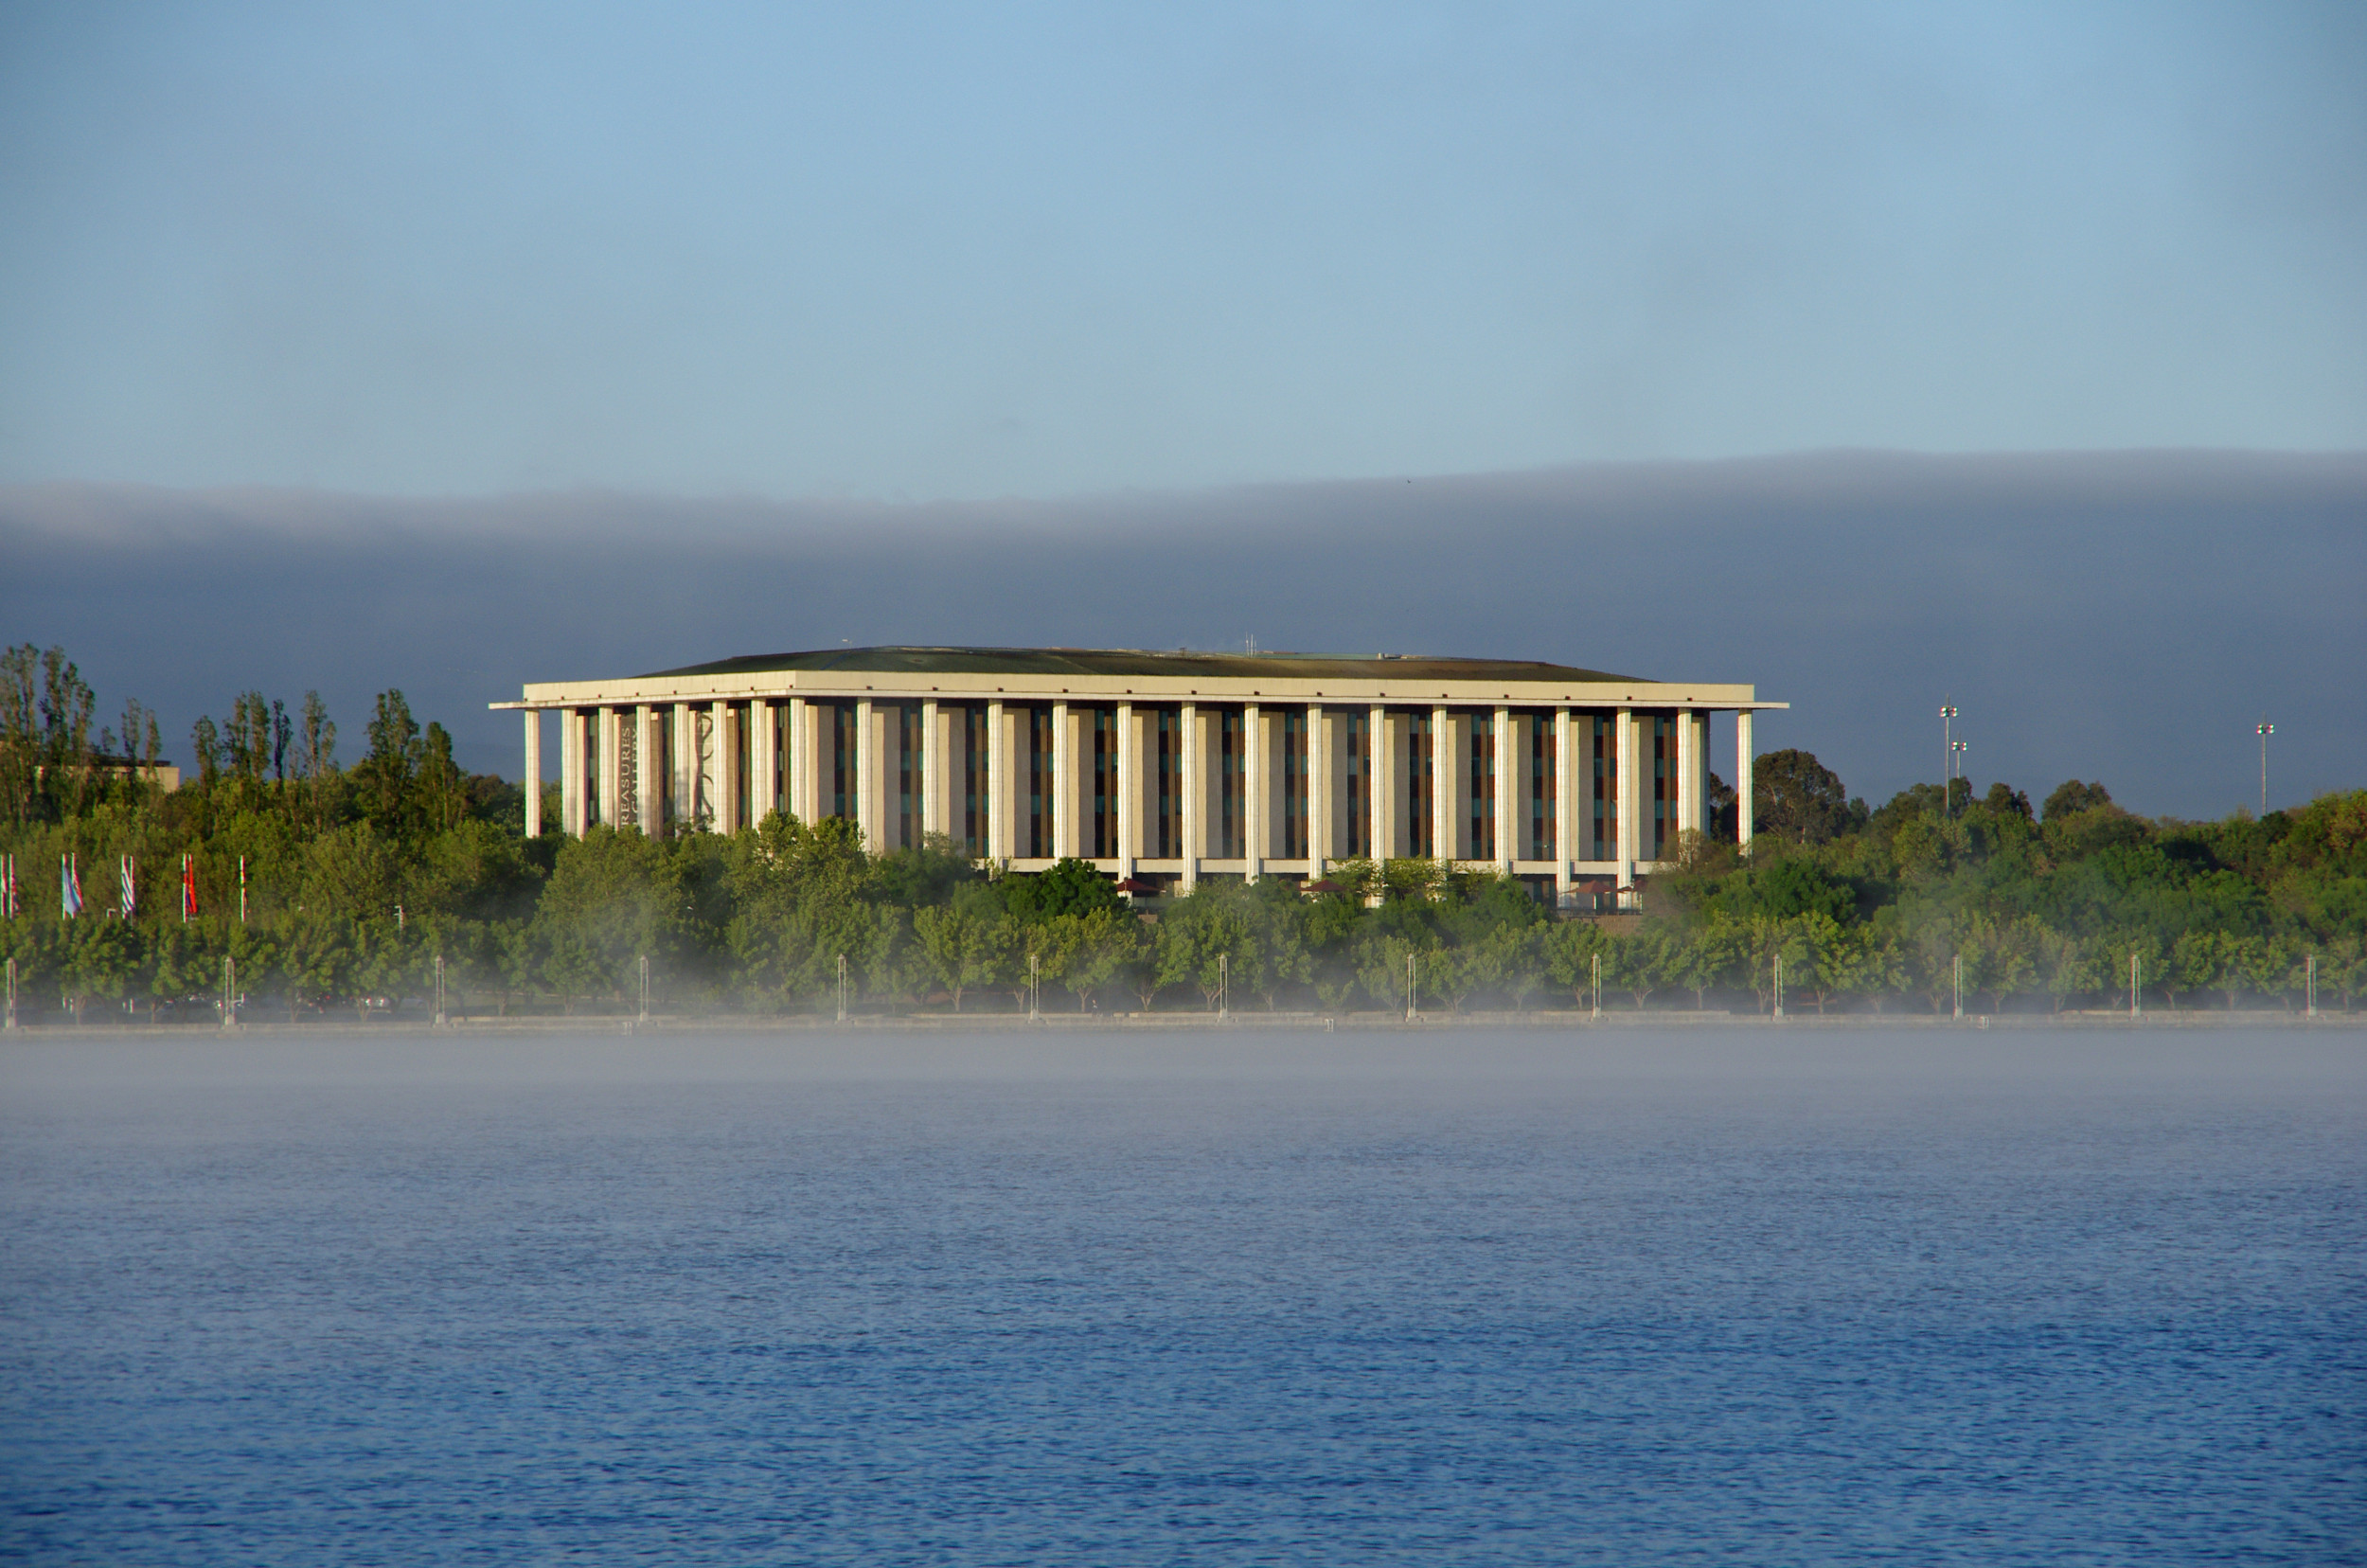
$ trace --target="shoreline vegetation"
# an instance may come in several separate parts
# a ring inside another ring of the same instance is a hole
[[[1118,1028],[1223,1021],[1248,1028],[1435,1025],[1772,1022],[1779,1000],[1788,1023],[2129,1025],[2133,967],[2140,1024],[2275,1021],[2305,1009],[2355,1020],[2367,976],[2367,789],[2324,795],[2295,809],[2198,823],[2127,813],[2100,783],[2065,781],[2037,805],[2010,785],[1917,785],[1871,809],[1806,752],[1757,757],[1753,844],[1746,857],[1723,832],[1683,835],[1632,914],[1574,914],[1544,907],[1521,882],[1425,860],[1333,860],[1314,893],[1287,879],[1205,878],[1192,894],[1131,904],[1089,863],[1065,861],[1041,875],[996,875],[945,840],[872,855],[851,823],[774,816],[728,838],[689,824],[664,840],[599,828],[580,839],[524,838],[520,785],[458,769],[441,725],[419,726],[399,689],[378,695],[355,761],[340,762],[336,723],[314,693],[294,707],[250,691],[193,727],[183,783],[164,789],[157,722],[135,702],[94,735],[96,698],[60,649],[0,652],[0,852],[13,869],[14,912],[0,911],[0,952],[12,965],[19,1025],[221,1025],[226,985],[240,1026],[414,1028],[436,1011],[469,1027],[713,1027],[989,1025],[1056,1020]]]

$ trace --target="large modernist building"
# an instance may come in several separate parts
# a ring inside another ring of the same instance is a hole
[[[565,832],[605,823],[658,834],[692,826],[730,832],[774,811],[853,819],[870,848],[888,851],[942,833],[969,852],[1023,872],[1079,856],[1116,875],[1186,889],[1204,875],[1319,877],[1328,860],[1420,856],[1498,868],[1553,889],[1630,885],[1703,823],[1709,715],[1735,714],[1741,833],[1749,837],[1753,711],[1765,707],[1750,686],[1646,681],[1549,664],[1421,656],[868,647],[740,658],[630,679],[528,685],[514,707],[525,710],[525,776],[540,778],[544,712],[558,712]],[[528,791],[526,831],[543,831],[540,793]]]

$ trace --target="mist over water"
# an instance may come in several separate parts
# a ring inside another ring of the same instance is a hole
[[[2021,1036],[1806,1030],[1762,1034],[627,1039],[11,1042],[0,1055],[0,1553],[42,1560],[276,1563],[643,1558],[685,1561],[2293,1562],[2355,1560],[2367,1527],[2358,1460],[2367,1381],[2367,1059],[2356,1031]]]

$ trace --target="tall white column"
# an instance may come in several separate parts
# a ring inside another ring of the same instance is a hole
[[[1617,712],[1618,841],[1617,885],[1624,888],[1633,885],[1641,838],[1637,818],[1638,786],[1638,743],[1640,724],[1631,709],[1622,708]]]
[[[1468,773],[1463,749],[1464,736],[1456,722],[1454,711],[1444,706],[1433,706],[1432,713],[1432,750],[1431,829],[1433,857],[1450,863],[1461,857],[1458,829],[1465,813],[1457,809],[1468,787]]]
[[[714,795],[710,811],[716,831],[728,836],[737,832],[742,825],[739,819],[739,723],[729,702],[716,701],[710,706],[708,717],[711,727],[711,762],[702,764],[703,779],[711,785]]]
[[[623,745],[625,727],[636,722],[634,715],[640,710],[604,707],[596,712],[596,764],[597,775],[596,794],[599,821],[616,830],[638,825],[624,820],[620,811],[624,765]]]
[[[541,836],[543,794],[542,769],[542,721],[540,710],[528,708],[524,711],[524,731],[525,750],[523,778],[524,836],[530,839]]]
[[[1494,713],[1496,800],[1496,863],[1500,874],[1510,874],[1514,860],[1522,857],[1520,803],[1529,773],[1530,747],[1535,743],[1527,723],[1516,727],[1509,707],[1499,706]]]
[[[1689,709],[1680,709],[1676,716],[1675,726],[1677,747],[1676,811],[1676,830],[1680,834],[1688,829],[1699,830],[1700,803],[1699,782],[1700,747],[1695,726],[1695,713]]]
[[[1015,717],[1002,701],[988,703],[988,857],[999,863],[1015,858],[1014,805],[1015,765],[1012,723]]]
[[[869,698],[858,701],[856,712],[857,757],[855,773],[856,820],[865,849],[876,854],[883,849],[881,812],[879,786],[884,761],[878,726],[883,716],[881,705]]]
[[[756,827],[774,810],[780,787],[776,759],[779,715],[769,699],[758,697],[752,698],[748,709],[751,822],[746,826]]]
[[[1737,711],[1735,718],[1736,751],[1736,773],[1737,843],[1746,852],[1753,837],[1753,711],[1745,707]]]
[[[1182,865],[1180,884],[1187,892],[1197,885],[1200,860],[1204,856],[1207,815],[1207,783],[1205,718],[1195,704],[1186,702],[1180,708],[1182,811]]]
[[[697,720],[692,704],[677,702],[672,707],[670,775],[671,819],[665,825],[667,832],[689,829],[697,819],[700,809]]]
[[[1078,815],[1078,744],[1072,723],[1072,708],[1066,701],[1053,704],[1052,852],[1055,859],[1077,855],[1080,840]]]
[[[580,837],[585,829],[586,781],[583,775],[585,725],[584,716],[580,709],[567,707],[560,709],[560,736],[561,751],[561,831],[570,836]]]
[[[1305,735],[1307,752],[1304,782],[1306,790],[1305,823],[1308,879],[1322,877],[1326,861],[1333,856],[1335,760],[1326,711],[1321,704],[1308,704],[1306,711]]]
[[[1115,711],[1117,751],[1115,772],[1115,831],[1116,873],[1121,880],[1134,876],[1135,862],[1141,855],[1143,826],[1143,738],[1136,710],[1130,703],[1120,703]]]
[[[1371,750],[1369,774],[1371,858],[1379,863],[1404,854],[1397,804],[1403,794],[1399,739],[1392,730],[1387,708],[1376,704],[1369,708],[1369,742]]]
[[[804,698],[792,697],[783,704],[776,721],[786,728],[781,761],[785,771],[779,786],[785,811],[810,825],[815,818],[813,776],[818,763],[812,734],[812,704]]]
[[[1579,802],[1576,733],[1578,726],[1570,708],[1557,708],[1553,719],[1555,740],[1553,806],[1556,836],[1555,849],[1557,894],[1574,892],[1574,863],[1581,857]]]
[[[920,831],[925,835],[949,832],[949,815],[947,793],[949,753],[946,711],[935,699],[922,703],[922,795]]]
[[[1266,735],[1263,713],[1258,704],[1249,703],[1243,709],[1242,803],[1243,849],[1245,881],[1255,882],[1260,875],[1269,842],[1267,830],[1272,787],[1268,769],[1272,749]]]

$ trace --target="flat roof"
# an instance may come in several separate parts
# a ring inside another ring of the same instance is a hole
[[[740,675],[777,671],[1196,677],[1251,679],[1379,679],[1547,682],[1640,682],[1643,678],[1540,662],[1402,654],[1304,653],[1262,650],[1239,653],[1189,650],[919,647],[845,648],[738,657],[652,673],[640,679]]]

